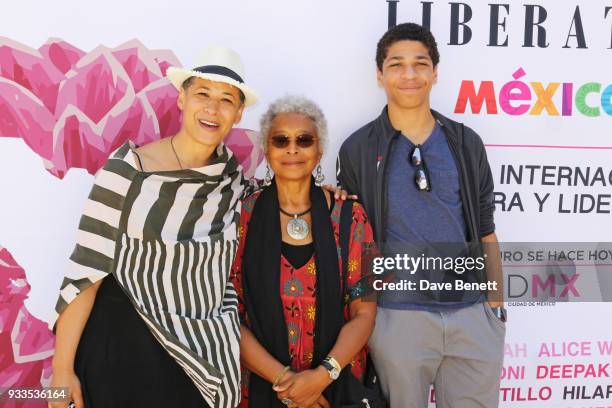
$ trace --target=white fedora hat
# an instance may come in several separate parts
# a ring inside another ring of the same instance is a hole
[[[197,77],[213,81],[226,83],[234,86],[241,90],[245,97],[245,106],[249,106],[257,102],[257,97],[253,90],[244,83],[244,68],[239,55],[233,50],[217,45],[211,45],[203,51],[196,63],[196,67],[192,69],[187,69],[179,67],[170,67],[167,69],[166,76],[180,92],[183,82],[191,77]]]

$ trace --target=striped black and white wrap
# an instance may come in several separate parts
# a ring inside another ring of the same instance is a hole
[[[209,405],[216,407],[235,407],[240,401],[239,330],[236,293],[228,278],[231,266],[237,247],[237,223],[240,211],[240,199],[244,189],[241,168],[231,151],[220,144],[214,162],[199,169],[158,172],[145,172],[137,170],[132,145],[129,141],[111,155],[106,165],[98,172],[78,228],[76,246],[69,262],[69,267],[61,287],[56,310],[56,318],[79,293],[110,273],[114,275],[155,337],[192,379]]]

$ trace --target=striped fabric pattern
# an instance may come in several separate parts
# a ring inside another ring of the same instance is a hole
[[[214,162],[202,168],[176,171],[150,172],[138,171],[131,142],[127,142],[111,155],[106,165],[98,172],[79,225],[76,244],[61,288],[56,310],[56,318],[80,292],[112,272],[155,337],[195,383],[208,404],[214,407],[236,407],[240,401],[239,328],[236,293],[229,279],[230,268],[237,249],[237,223],[244,186],[241,169],[231,151],[220,144]]]

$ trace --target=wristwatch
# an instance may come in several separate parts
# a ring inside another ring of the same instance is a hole
[[[506,322],[507,320],[507,313],[506,309],[502,306],[499,306],[491,308],[496,317],[502,321],[502,322]]]
[[[329,356],[325,358],[321,364],[327,371],[331,380],[333,381],[337,379],[338,379],[339,376],[341,371],[341,368],[338,362],[332,357]]]

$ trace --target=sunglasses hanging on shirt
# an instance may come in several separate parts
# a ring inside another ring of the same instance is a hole
[[[410,163],[416,168],[415,173],[415,177],[414,179],[416,187],[419,191],[431,191],[431,178],[428,171],[427,167],[422,157],[421,149],[421,145],[416,145],[412,151],[410,155]]]

